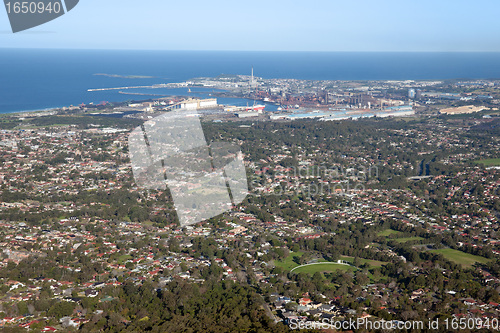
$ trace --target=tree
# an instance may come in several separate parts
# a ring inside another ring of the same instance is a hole
[[[51,316],[55,317],[59,319],[63,317],[72,315],[74,309],[76,305],[73,303],[64,301],[60,301],[62,302],[55,303],[47,312],[49,316]]]

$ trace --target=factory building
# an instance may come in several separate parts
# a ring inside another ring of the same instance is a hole
[[[257,117],[262,113],[258,112],[253,112],[254,111],[250,112],[246,112],[236,113],[237,117],[240,118],[246,118]]]
[[[189,110],[195,110],[206,109],[215,108],[219,105],[217,103],[217,99],[188,99],[183,101],[178,104],[178,108]]]

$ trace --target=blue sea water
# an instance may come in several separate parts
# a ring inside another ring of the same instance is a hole
[[[104,101],[123,101],[136,99],[149,99],[146,97],[119,94],[118,91],[88,92],[87,89],[92,88],[147,85],[182,81],[201,76],[216,76],[222,74],[250,74],[250,68],[254,67],[255,75],[265,78],[288,78],[322,80],[370,80],[441,79],[468,78],[472,79],[489,78],[500,78],[500,53],[374,53],[280,52],[165,51],[40,50],[28,49],[0,49],[0,113],[34,110]],[[140,79],[122,78],[93,75],[97,73],[150,76],[155,78]],[[187,95],[187,91],[180,90],[175,93]],[[192,95],[205,95],[202,91]],[[147,93],[158,93],[155,89]]]

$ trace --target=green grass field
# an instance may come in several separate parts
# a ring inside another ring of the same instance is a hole
[[[316,271],[323,272],[331,272],[337,270],[356,270],[356,268],[351,266],[334,263],[327,262],[323,259],[319,259],[315,264],[308,266],[302,266],[293,272],[301,272],[310,273],[314,274]],[[277,266],[290,271],[300,266],[292,260],[296,256],[300,257],[305,253],[300,251],[298,252],[290,252],[289,256],[285,260],[281,261],[276,261],[273,263]],[[367,264],[371,267],[380,267],[388,263],[385,262],[360,258],[360,262],[363,264]],[[340,259],[350,263],[354,263],[354,257],[340,256]]]
[[[394,239],[396,242],[401,243],[405,243],[411,241],[417,241],[424,240],[424,238],[420,237],[403,237],[405,238],[400,238]]]
[[[477,256],[460,251],[452,249],[441,249],[437,250],[433,250],[429,252],[442,254],[445,258],[451,261],[461,265],[466,268],[470,268],[474,264],[477,262],[484,264],[489,262],[491,260],[480,256]]]
[[[126,261],[130,259],[133,259],[133,257],[129,255],[123,255],[117,258],[117,262],[120,264],[122,264]]]
[[[377,236],[382,237],[387,237],[392,235],[396,235],[396,236],[404,234],[402,232],[390,229],[387,229],[382,231],[378,233],[377,232]]]
[[[314,264],[304,265],[299,267],[293,270],[294,273],[304,273],[313,274],[317,272],[331,272],[339,270],[346,271],[354,271],[357,269],[351,266],[333,263],[316,263],[318,264]]]
[[[275,261],[275,265],[279,267],[282,267],[283,269],[290,270],[294,268],[300,266],[292,260],[296,256],[300,257],[305,253],[298,251],[300,252],[290,252],[287,258],[283,261]]]
[[[405,233],[391,229],[387,229],[377,233],[377,236],[386,238],[389,240],[393,240],[399,243],[405,243],[411,241],[420,241],[425,239],[421,237],[403,237]]]
[[[386,262],[379,261],[375,260],[372,260],[360,258],[361,263],[363,264],[367,263],[369,266],[374,267],[380,267],[388,263]],[[348,262],[353,263],[354,261],[354,257],[342,256],[340,256],[340,259]]]
[[[484,164],[486,166],[500,166],[500,158],[492,158],[494,159],[489,159],[479,160],[474,163],[478,164]]]

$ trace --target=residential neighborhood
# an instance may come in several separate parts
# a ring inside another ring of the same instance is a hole
[[[135,292],[175,296],[181,301],[180,285],[191,290],[185,295],[211,284],[249,288],[264,323],[283,330],[295,321],[347,320],[352,317],[395,322],[431,318],[474,318],[483,320],[499,318],[500,240],[498,233],[500,202],[500,174],[494,159],[498,157],[497,117],[443,115],[411,119],[362,119],[320,123],[314,120],[245,122],[201,120],[208,142],[217,139],[237,143],[243,153],[250,192],[246,199],[223,214],[194,225],[180,226],[168,188],[150,190],[138,187],[134,180],[128,154],[128,133],[141,122],[137,119],[89,115],[87,111],[65,110],[55,115],[24,115],[14,128],[1,130],[0,203],[0,326],[11,330],[58,331],[95,330],[113,326],[122,328],[161,322],[152,309],[143,313],[131,303]]]

